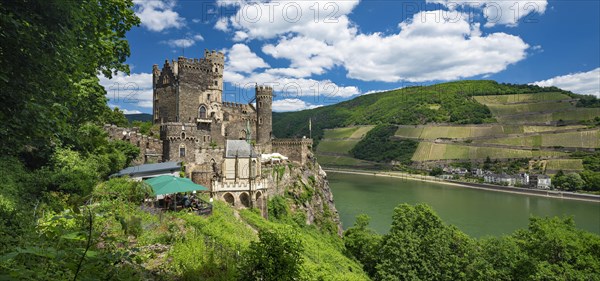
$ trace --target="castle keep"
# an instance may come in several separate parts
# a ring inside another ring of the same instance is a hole
[[[180,57],[176,60],[170,61],[166,60],[161,68],[157,65],[153,65],[153,122],[160,125],[160,140],[162,144],[162,161],[182,161],[185,165],[186,175],[196,182],[209,188],[214,196],[237,206],[264,206],[266,194],[269,185],[266,177],[261,174],[261,155],[276,152],[289,156],[290,160],[304,164],[311,155],[309,147],[313,144],[311,139],[293,140],[274,140],[272,130],[272,111],[273,89],[267,86],[256,85],[254,98],[245,104],[222,101],[223,87],[224,53],[205,50],[204,58],[194,59]]]

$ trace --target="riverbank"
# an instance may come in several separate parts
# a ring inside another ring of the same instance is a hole
[[[461,182],[441,179],[430,176],[418,175],[396,172],[370,171],[366,170],[324,168],[325,172],[341,173],[362,175],[366,175],[384,177],[388,177],[404,179],[420,181],[436,183],[467,188],[493,191],[517,194],[526,195],[530,195],[542,197],[561,199],[575,200],[600,203],[600,196],[560,191],[548,190],[528,189],[513,187],[509,187],[486,184]]]

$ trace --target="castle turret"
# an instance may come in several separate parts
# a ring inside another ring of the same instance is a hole
[[[224,58],[224,54],[221,52],[205,50],[204,58],[206,59],[208,63],[209,71],[212,75],[212,81],[209,82],[208,89],[211,90],[215,90],[222,91],[223,83]],[[219,94],[218,102],[221,102],[221,98]]]
[[[272,87],[266,86],[256,86],[255,90],[256,98],[257,125],[256,134],[256,144],[263,146],[267,146],[270,144],[272,136],[272,107],[273,91]]]

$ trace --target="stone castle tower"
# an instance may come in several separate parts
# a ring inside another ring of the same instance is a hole
[[[269,153],[271,149],[272,131],[272,105],[273,91],[271,87],[257,85],[255,89],[255,96],[256,106],[251,103],[244,104],[229,102],[223,102],[223,74],[225,57],[222,52],[204,50],[204,58],[196,59],[181,57],[170,62],[166,60],[161,70],[157,65],[153,65],[153,123],[161,125],[161,139],[163,143],[163,161],[182,161],[199,164],[203,161],[196,151],[206,148],[224,147],[226,140],[250,140],[260,152]]]
[[[256,143],[261,146],[268,147],[273,137],[272,130],[272,108],[273,92],[272,88],[265,86],[257,86],[255,92],[256,90],[256,108],[257,116],[258,120],[256,124]]]
[[[270,184],[268,180],[270,173],[262,174],[262,157],[273,152],[281,153],[294,162],[304,164],[312,158],[312,139],[273,139],[272,126],[273,88],[256,84],[254,98],[246,103],[223,102],[223,74],[225,58],[223,53],[205,50],[203,58],[195,59],[180,57],[176,60],[166,61],[160,69],[158,65],[153,65],[153,122],[160,125],[160,141],[154,143],[163,148],[149,149],[149,153],[162,153],[161,161],[181,161],[185,163],[185,174],[194,181],[209,188],[211,195],[226,201],[235,206],[249,207],[257,206],[263,211]],[[120,131],[114,129],[116,137]]]

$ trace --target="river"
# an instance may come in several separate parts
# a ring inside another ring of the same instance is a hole
[[[589,231],[600,234],[600,203],[570,200],[472,189],[436,183],[413,180],[327,172],[330,185],[344,228],[351,226],[354,222],[356,216],[364,213],[371,217],[371,227],[380,233],[387,233],[392,219],[393,210],[398,204],[405,203],[411,204],[424,203],[430,205],[445,223],[454,225],[472,237],[495,236],[512,233],[519,228],[526,228],[530,215],[541,216],[573,216],[577,227]]]

